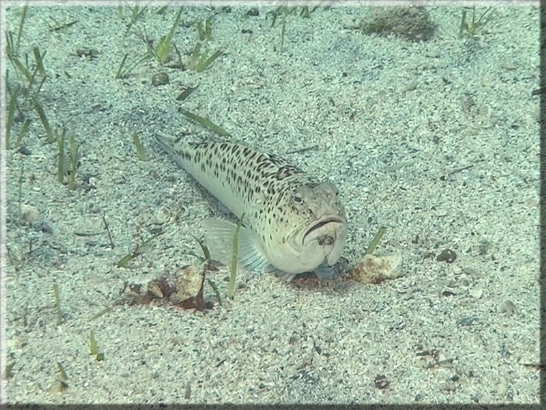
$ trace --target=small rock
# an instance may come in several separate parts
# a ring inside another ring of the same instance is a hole
[[[364,259],[357,264],[353,270],[352,275],[353,279],[365,283],[369,283],[378,284],[387,279],[394,279],[401,276],[402,259],[400,255],[394,255],[379,257],[371,255],[365,255]]]
[[[189,299],[197,297],[197,296],[202,288],[204,277],[205,263],[196,266],[192,265],[181,269],[175,273],[175,279],[177,291],[170,298],[171,303],[177,304]]]
[[[448,211],[446,208],[440,208],[436,210],[433,213],[434,216],[441,217],[447,216],[449,212]]]
[[[45,222],[41,220],[37,220],[32,223],[33,230],[40,231],[40,232],[48,234],[53,234],[53,231],[50,225]]]
[[[508,388],[507,383],[503,380],[501,380],[497,386],[497,395],[500,396],[505,396],[508,390]]]
[[[40,214],[39,215],[39,210],[35,207],[30,205],[22,204],[21,205],[21,219],[24,224],[29,225],[30,225],[39,218]]]
[[[475,299],[480,299],[483,294],[483,289],[471,289],[469,292],[470,296],[474,298]]]
[[[162,207],[157,210],[157,211],[155,215],[155,224],[161,225],[167,222],[171,219],[171,211],[166,207]]]
[[[385,389],[389,387],[390,383],[390,382],[385,375],[377,375],[374,380],[374,384],[377,389]]]
[[[157,86],[169,84],[169,77],[167,73],[161,72],[163,73],[159,73],[152,76],[152,85]]]
[[[456,258],[457,257],[456,253],[452,250],[448,249],[444,249],[437,257],[436,260],[441,262],[444,261],[448,263],[452,263]]]
[[[22,154],[27,156],[32,154],[30,150],[26,146],[22,145],[21,147],[20,145],[19,152]]]
[[[480,132],[480,130],[476,127],[471,126],[464,130],[462,134],[467,137],[475,136],[479,134]]]
[[[447,392],[451,392],[456,391],[457,387],[455,383],[451,381],[446,381],[440,385],[440,389]]]
[[[456,292],[450,289],[443,289],[440,294],[443,296],[447,297],[452,296],[456,296],[457,294]]]
[[[474,316],[470,316],[472,317],[465,317],[461,318],[457,321],[457,325],[464,326],[469,326],[473,325],[474,322],[478,320],[478,318]]]
[[[251,17],[259,16],[259,12],[258,8],[250,8],[246,13],[247,16]]]
[[[517,69],[517,65],[511,62],[505,62],[500,65],[501,68],[507,70],[515,70]]]
[[[516,311],[517,309],[514,303],[509,300],[506,300],[500,304],[496,310],[500,313],[505,313],[509,316],[513,315]]]
[[[147,291],[149,295],[153,298],[160,299],[171,296],[176,290],[176,286],[170,278],[166,276],[161,277],[150,281],[147,285]]]

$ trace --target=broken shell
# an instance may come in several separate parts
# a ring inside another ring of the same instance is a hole
[[[196,266],[192,265],[181,269],[175,273],[175,280],[177,291],[171,295],[170,300],[173,304],[178,304],[188,299],[196,297],[199,293],[203,285],[205,269],[205,263]]]
[[[150,282],[148,285],[148,292],[154,296],[155,297],[160,299],[164,297],[164,295],[158,283]]]
[[[379,257],[371,255],[367,255],[354,267],[352,274],[353,279],[365,283],[379,284],[380,283],[387,279],[394,279],[401,276],[402,259],[400,255],[394,255]]]
[[[166,276],[161,277],[153,280],[149,282],[147,288],[148,294],[154,297],[152,298],[157,298],[161,299],[169,296],[176,292],[176,285],[170,277]]]

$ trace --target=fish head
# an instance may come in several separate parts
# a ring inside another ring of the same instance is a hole
[[[313,271],[325,263],[330,266],[334,265],[339,259],[345,244],[346,230],[346,218],[344,208],[339,200],[337,190],[334,185],[328,182],[321,183],[305,183],[298,186],[285,197],[284,215],[275,230],[269,249],[269,260],[277,268],[285,272],[296,274]]]

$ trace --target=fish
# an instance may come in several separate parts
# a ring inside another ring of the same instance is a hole
[[[211,141],[191,142],[185,135],[173,139],[155,135],[157,142],[177,163],[239,219],[243,217],[238,239],[238,264],[247,272],[259,274],[269,270],[288,282],[301,273],[314,272],[319,279],[328,279],[335,274],[334,266],[340,258],[345,245],[347,229],[346,213],[338,194],[338,190],[333,183],[314,177],[275,154],[262,152],[236,142]],[[231,261],[234,235],[237,225],[224,219],[207,218],[203,221],[205,229],[205,243],[209,249],[212,258],[226,264]]]

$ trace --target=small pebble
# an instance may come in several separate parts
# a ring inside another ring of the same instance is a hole
[[[31,153],[31,152],[26,146],[22,145],[21,147],[20,145],[19,152],[22,154],[27,156],[32,154]]]
[[[37,220],[32,223],[33,230],[34,229],[43,233],[49,234],[53,234],[53,231],[50,225],[45,222],[41,220]]]
[[[447,297],[452,296],[456,296],[457,294],[457,293],[450,289],[444,289],[443,291],[442,289],[441,295]]]
[[[457,323],[458,325],[463,326],[471,326],[478,318],[474,316],[470,317],[464,317],[458,320]]]
[[[382,282],[387,279],[394,279],[401,276],[402,259],[400,255],[395,255],[379,257],[371,255],[365,255],[364,259],[357,263],[352,273],[353,279],[365,283],[370,283],[377,284]]]
[[[166,207],[162,207],[156,212],[155,217],[155,223],[159,225],[161,225],[169,221],[171,217],[171,211]]]
[[[453,381],[447,381],[440,385],[441,390],[448,392],[451,392],[456,391],[457,386],[456,385]]]
[[[510,300],[506,300],[500,304],[497,309],[499,313],[505,313],[509,316],[513,315],[516,311],[517,309],[513,302],[510,301]]]
[[[444,261],[448,263],[452,263],[456,258],[457,256],[455,252],[449,249],[445,249],[437,256],[436,260],[442,262]]]
[[[448,215],[448,210],[444,208],[442,208],[435,210],[433,213],[433,215],[439,217],[443,217]]]
[[[478,128],[474,127],[471,126],[464,130],[462,134],[467,137],[474,136],[478,135],[480,131]]]
[[[498,385],[497,386],[497,395],[500,396],[505,396],[507,392],[508,388],[508,387],[505,381],[500,381]]]
[[[252,8],[247,11],[246,15],[250,17],[254,17],[259,16],[259,12],[258,8]]]
[[[205,263],[197,266],[189,266],[181,269],[176,272],[174,278],[176,285],[177,292],[172,295],[170,299],[171,303],[177,304],[190,298],[196,297],[200,291],[203,283],[205,271]]]
[[[517,65],[516,65],[513,63],[509,62],[505,62],[500,65],[500,67],[506,70],[513,70],[517,69]]]
[[[37,208],[33,206],[24,204],[21,204],[21,219],[25,224],[30,225],[39,218],[39,212]]]
[[[385,375],[377,375],[374,380],[374,384],[377,389],[385,389],[389,387],[390,383],[390,382]]]
[[[167,73],[161,72],[163,73],[159,73],[152,76],[152,84],[155,86],[169,84],[169,78]]]
[[[483,294],[483,289],[471,289],[469,292],[470,296],[474,298],[475,299],[480,299]]]

